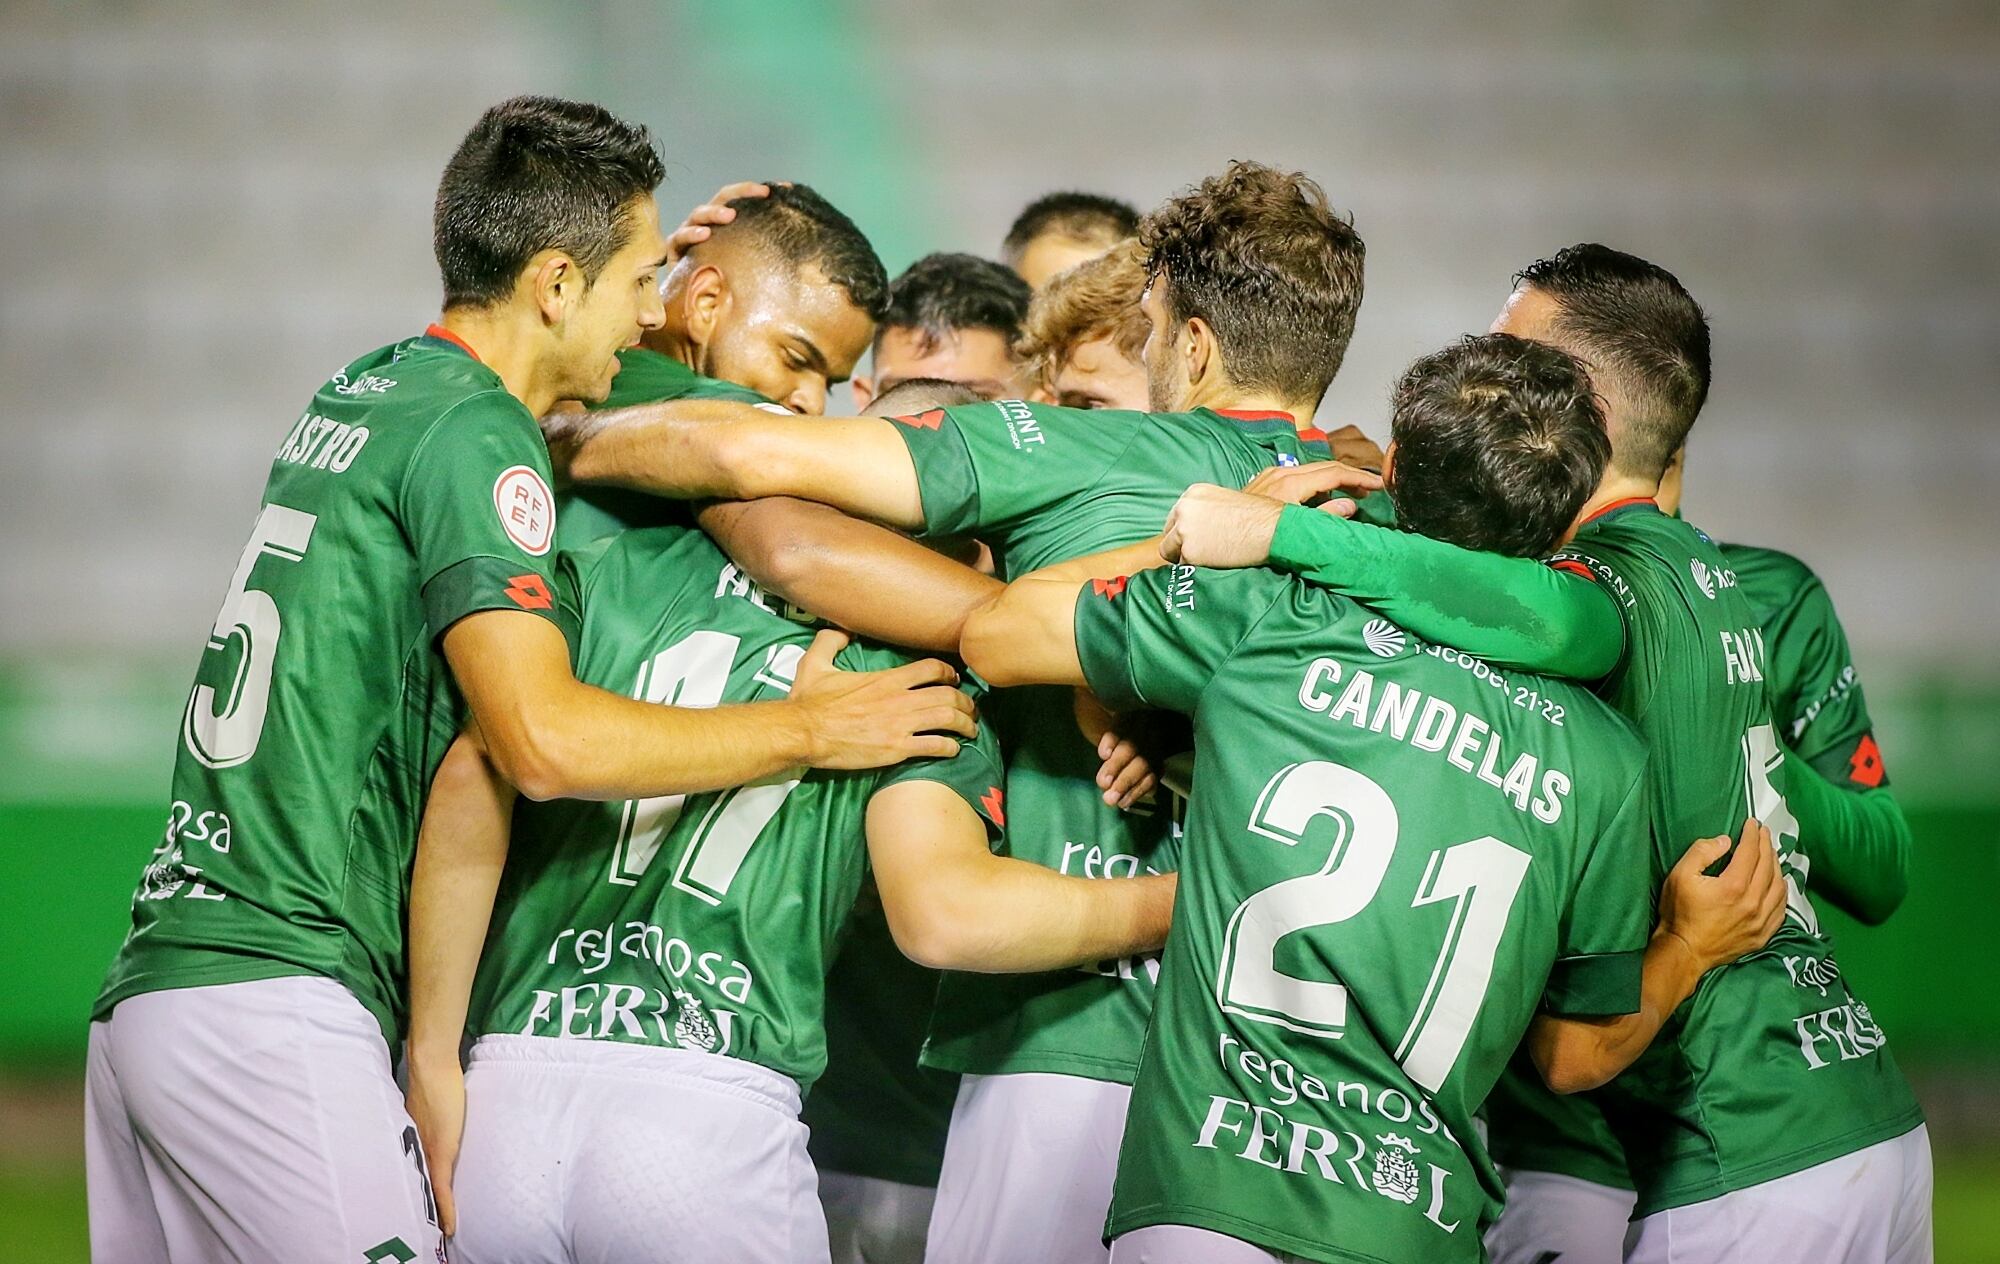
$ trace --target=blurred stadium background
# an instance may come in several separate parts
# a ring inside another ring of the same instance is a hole
[[[1380,432],[1387,383],[1407,360],[1491,319],[1517,266],[1575,240],[1603,239],[1669,265],[1709,308],[1717,331],[1716,387],[1693,447],[1688,513],[1720,537],[1794,550],[1822,572],[1845,617],[1918,848],[1909,903],[1886,928],[1845,932],[1841,955],[1921,1088],[1938,1148],[1940,1260],[2000,1259],[2000,976],[1989,935],[2000,877],[2000,498],[2000,9],[1989,3],[1576,0],[1500,7],[1424,0],[1384,5],[798,0],[248,4],[214,0],[0,3],[0,419],[8,460],[0,510],[8,599],[0,604],[0,863],[0,1256],[49,1262],[84,1259],[79,1079],[87,1010],[160,822],[177,709],[275,446],[313,385],[355,353],[416,331],[437,309],[427,219],[436,177],[452,145],[486,104],[525,90],[590,97],[655,128],[670,162],[661,210],[671,221],[729,178],[810,181],[869,230],[893,272],[931,248],[991,252],[1021,204],[1058,186],[1106,191],[1147,206],[1238,154],[1303,167],[1354,213],[1370,248],[1370,298],[1324,416]]]

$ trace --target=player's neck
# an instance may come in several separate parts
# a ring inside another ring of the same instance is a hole
[[[639,343],[641,347],[672,359],[691,369],[695,368],[698,350],[683,330],[675,327],[670,323],[656,329],[641,332]]]
[[[1632,476],[1608,468],[1605,476],[1578,516],[1580,521],[1586,521],[1614,505],[1625,501],[1657,498],[1660,488],[1659,480]]]
[[[1227,387],[1208,389],[1198,387],[1188,392],[1187,409],[1204,408],[1227,413],[1289,413],[1296,429],[1309,428],[1318,402],[1290,400],[1273,393],[1246,392]]]
[[[437,322],[465,345],[479,361],[499,376],[508,391],[523,403],[534,416],[541,417],[557,403],[558,393],[542,369],[546,356],[541,328],[530,328],[509,309],[503,307],[492,309],[454,309],[446,311]]]

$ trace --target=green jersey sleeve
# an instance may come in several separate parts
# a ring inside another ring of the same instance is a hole
[[[1215,673],[1292,585],[1285,577],[1264,569],[1223,571],[1173,565],[1114,580],[1091,580],[1079,593],[1073,626],[1077,649],[1086,680],[1101,701],[1114,712],[1152,706],[1192,714]]]
[[[950,534],[1012,524],[1093,487],[1130,447],[1146,424],[1147,414],[1114,410],[1086,410],[1005,400],[948,408],[936,408],[896,419],[917,473],[927,534]]]
[[[554,620],[553,557],[555,510],[547,451],[533,420],[518,402],[502,391],[490,391],[469,397],[439,418],[416,449],[400,491],[400,520],[416,554],[423,601],[432,635],[440,635],[461,617],[487,609],[523,610]]]
[[[878,787],[915,782],[935,782],[954,792],[976,813],[987,828],[989,843],[996,843],[1003,837],[1006,817],[1004,804],[1005,776],[999,746],[989,726],[982,721],[973,739],[961,741],[958,753],[954,757],[913,759],[886,770]]]
[[[1887,785],[1887,777],[1847,638],[1829,595],[1817,577],[1801,566],[1802,580],[1789,599],[1765,621],[1765,640],[1771,659],[1770,674],[1775,686],[1772,699],[1774,717],[1790,748],[1832,784],[1866,789]]]
[[[1651,900],[1648,790],[1642,763],[1624,799],[1591,846],[1561,926],[1557,954],[1544,992],[1543,1009],[1553,1014],[1577,1017],[1613,1016],[1636,1012],[1640,1007],[1644,952],[1650,930]]]
[[[1624,629],[1617,604],[1585,573],[1465,549],[1413,533],[1354,522],[1295,505],[1283,511],[1272,543],[1271,564],[1372,607],[1421,638],[1469,652],[1495,665],[1582,680],[1597,680],[1614,669],[1623,653]]]

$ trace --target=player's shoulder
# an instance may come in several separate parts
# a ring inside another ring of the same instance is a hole
[[[1808,588],[1819,586],[1822,581],[1811,566],[1796,556],[1778,549],[1720,541],[1717,547],[1736,574],[1741,585],[1760,605],[1781,605]]]
[[[348,414],[360,409],[367,414],[365,420],[377,425],[397,417],[418,425],[434,424],[448,415],[458,418],[488,418],[511,425],[535,424],[526,407],[508,391],[498,375],[458,345],[429,333],[373,350],[334,373],[316,393],[316,402]]]
[[[1050,435],[1134,432],[1148,423],[1151,414],[1128,410],[1075,408],[1056,404],[1014,399],[1000,399],[924,410],[918,413],[891,418],[907,426],[936,430],[946,419],[958,428],[1003,428],[1016,447],[1045,442]]]
[[[760,405],[770,404],[765,396],[739,384],[701,374],[671,356],[643,347],[627,347],[618,353],[620,369],[605,400],[589,407],[596,410],[683,399],[721,400]]]
[[[673,523],[617,531],[575,547],[564,547],[560,553],[568,567],[587,583],[606,577],[636,584],[641,591],[658,599],[664,590],[692,584],[702,587],[715,587],[719,568],[728,561],[705,533],[695,528]]]

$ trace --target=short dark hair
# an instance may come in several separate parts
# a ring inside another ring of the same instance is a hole
[[[933,346],[959,330],[985,329],[997,332],[1011,345],[1018,334],[1031,297],[1031,289],[1017,274],[1000,264],[968,254],[938,252],[917,260],[890,285],[887,305],[878,325],[876,344],[889,327],[916,330],[926,347]]]
[[[507,298],[526,263],[542,250],[560,250],[576,262],[589,283],[632,235],[629,203],[656,188],[664,176],[663,161],[646,128],[625,123],[599,106],[540,96],[520,96],[491,107],[466,135],[444,170],[434,207],[434,250],[442,276],[445,308],[491,305]]]
[[[1515,281],[1549,295],[1559,307],[1554,330],[1563,343],[1597,372],[1610,374],[1630,415],[1620,415],[1614,461],[1621,471],[1643,478],[1661,477],[1674,453],[1682,447],[1706,399],[1710,381],[1710,332],[1704,311],[1672,273],[1641,258],[1594,242],[1567,248],[1520,271]]]
[[[1351,338],[1363,292],[1365,248],[1350,219],[1332,210],[1322,189],[1305,175],[1237,160],[1228,169],[1147,215],[1138,228],[1149,278],[1157,285],[1164,272],[1167,308],[1176,322],[1201,317],[1215,333],[1228,379],[1241,389],[1274,391],[1294,400],[1318,400],[1336,375]]]
[[[1389,490],[1400,526],[1462,547],[1517,557],[1542,558],[1552,553],[1601,480],[1611,447],[1585,366],[1560,347],[1504,334],[1475,335],[1416,361],[1399,380],[1392,395],[1393,482]]]
[[[1011,267],[1017,266],[1030,242],[1052,231],[1082,242],[1101,242],[1107,246],[1135,233],[1139,219],[1138,212],[1128,203],[1108,196],[1076,191],[1062,191],[1048,194],[1032,202],[1017,216],[1003,240],[1000,257]]]
[[[888,307],[888,279],[885,267],[869,241],[852,220],[806,184],[769,182],[769,196],[738,198],[727,204],[737,212],[733,222],[714,231],[715,239],[752,234],[792,266],[815,266],[828,280],[844,289],[855,306],[877,320]]]
[[[869,413],[875,416],[896,416],[914,414],[928,409],[955,407],[985,402],[984,397],[966,385],[946,379],[919,377],[905,379],[874,398],[870,404]]]

